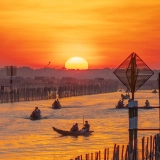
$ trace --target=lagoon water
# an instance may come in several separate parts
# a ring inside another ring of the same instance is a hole
[[[65,98],[59,100],[63,108],[58,110],[53,110],[51,107],[53,100],[47,100],[11,103],[0,104],[0,159],[7,160],[69,160],[79,155],[86,156],[84,154],[99,151],[103,152],[105,148],[110,148],[110,152],[112,155],[112,150],[115,143],[121,145],[126,145],[128,142],[128,109],[115,109],[115,105],[120,98],[122,92],[114,92],[116,93],[111,93]],[[79,128],[81,128],[83,124],[83,115],[85,120],[88,120],[91,126],[91,130],[95,130],[91,136],[87,137],[79,136],[81,137],[61,136],[52,130],[52,126],[62,129],[69,130],[72,125],[76,122],[79,124]],[[159,128],[159,109],[141,110],[139,108],[138,115],[138,128]],[[135,100],[137,100],[139,106],[143,106],[147,98],[152,106],[159,106],[158,93],[151,93],[151,90],[145,91],[142,90],[135,93]],[[33,121],[29,120],[29,116],[36,105],[40,108],[44,119]],[[138,131],[138,138],[139,148],[141,148],[140,144],[142,136],[146,136],[154,135],[160,131]],[[127,100],[123,101],[126,105]]]

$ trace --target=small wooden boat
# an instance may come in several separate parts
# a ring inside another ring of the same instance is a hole
[[[129,109],[128,106],[128,104],[124,106],[120,106],[116,105],[116,109]],[[150,105],[149,107],[147,106],[143,106],[141,107],[136,107],[139,109],[153,109]],[[132,107],[131,106],[131,108],[132,108]]]
[[[123,100],[119,100],[117,104],[116,106],[115,104],[116,108],[117,109],[122,109],[126,108],[123,102]]]
[[[39,120],[43,117],[40,115],[35,114],[34,110],[30,116],[30,120]]]
[[[123,105],[116,105],[116,109],[125,109],[128,108]]]
[[[40,120],[42,118],[41,114],[40,116],[32,116],[32,113],[30,116],[30,120]]]
[[[63,130],[53,127],[52,127],[54,131],[64,136],[88,136],[92,134],[92,132],[93,132],[95,131],[83,132],[79,132],[81,131],[75,132]]]
[[[150,106],[144,106],[142,107],[138,107],[141,109],[154,109]]]
[[[59,101],[55,100],[53,104],[52,105],[52,109],[61,109],[61,105],[60,105]]]
[[[155,89],[151,92],[153,93],[157,93],[157,90]]]

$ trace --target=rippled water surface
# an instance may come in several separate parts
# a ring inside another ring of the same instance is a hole
[[[38,160],[68,160],[79,155],[84,155],[87,153],[95,152],[100,150],[102,151],[106,148],[110,148],[111,153],[115,142],[120,145],[128,143],[128,109],[115,109],[115,105],[120,98],[121,92],[116,92],[114,93],[110,93],[95,95],[65,98],[60,100],[63,109],[53,110],[51,107],[53,100],[38,101],[0,104],[0,159],[7,160],[27,160],[31,159]],[[69,130],[76,121],[81,129],[83,122],[83,115],[85,120],[88,120],[91,126],[91,130],[95,130],[91,136],[87,137],[79,136],[81,137],[61,136],[52,130],[52,126],[65,130]],[[143,110],[138,110],[138,128],[159,128],[159,109]],[[139,91],[135,93],[135,99],[138,100],[138,105],[143,106],[147,98],[153,106],[158,106],[159,104],[158,94],[154,94],[149,91]],[[40,108],[44,119],[33,121],[29,120],[29,116],[36,105]],[[142,137],[145,136],[155,135],[158,131],[139,131],[138,134],[139,144]],[[126,99],[125,103],[127,103]]]

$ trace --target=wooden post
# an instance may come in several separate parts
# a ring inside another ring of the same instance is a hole
[[[147,140],[146,149],[146,160],[148,160],[148,148],[149,138],[147,136]]]
[[[93,160],[93,153],[91,153],[91,160]]]
[[[145,138],[143,136],[142,141],[142,160],[144,160],[144,150],[145,146],[144,141],[145,143]]]
[[[99,160],[101,160],[101,152],[99,150]]]
[[[104,160],[106,160],[106,149],[105,147],[104,154]]]
[[[114,160],[115,156],[116,148],[116,143],[114,146],[113,154],[113,158],[112,159]]]
[[[88,160],[88,154],[86,154],[86,160]]]
[[[134,131],[134,155],[133,155],[135,160],[137,159],[137,156],[138,152],[137,150],[138,146],[137,148],[138,142],[136,141],[138,141],[137,137],[137,133],[138,121],[138,108],[137,107],[139,106],[134,106],[134,126],[135,124],[134,128],[135,126]]]
[[[109,160],[109,148],[107,148],[107,160]]]
[[[130,159],[128,157],[129,153],[128,155],[129,149],[129,145],[127,145],[125,155],[125,160],[126,160]]]
[[[119,160],[119,144],[116,149],[117,154],[116,155],[116,159]]]
[[[150,160],[152,159],[152,136],[150,136]]]
[[[98,160],[98,152],[95,152],[95,160]]]
[[[129,108],[129,144],[132,148],[133,146],[133,120],[134,116],[133,113],[134,109],[133,108]]]
[[[157,136],[154,136],[153,139],[153,153],[155,156],[155,160],[157,158],[156,151],[156,138],[155,137]]]
[[[123,160],[123,156],[124,148],[124,144],[122,147],[121,158],[121,160]]]
[[[134,58],[136,58],[134,53],[132,53],[131,64],[131,87],[132,101],[134,101],[134,97],[135,85],[135,71],[136,73],[135,68],[135,63],[136,59]],[[133,137],[134,133],[133,129],[130,129],[129,132],[129,143],[131,148],[131,152],[133,148]],[[129,118],[131,118],[132,119],[134,115],[134,109],[129,108]]]

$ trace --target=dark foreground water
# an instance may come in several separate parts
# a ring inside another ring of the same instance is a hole
[[[68,160],[82,154],[82,155],[100,150],[102,151],[106,148],[110,148],[110,152],[111,154],[114,144],[128,144],[128,110],[122,109],[121,110],[115,109],[115,105],[120,98],[121,92],[114,92],[116,93],[111,93],[95,95],[75,97],[60,99],[61,104],[63,108],[59,110],[53,110],[51,107],[53,100],[25,102],[0,104],[0,159],[7,160]],[[94,133],[88,137],[63,137],[53,131],[52,126],[62,129],[68,130],[76,121],[81,129],[83,123],[83,115],[86,121],[88,120]],[[159,109],[152,109],[150,110],[139,110],[138,124],[139,128],[159,128]],[[149,91],[137,91],[134,98],[138,101],[139,106],[143,106],[147,98],[150,102],[154,106],[159,106],[158,94],[154,94]],[[40,108],[44,119],[36,121],[32,121],[28,118],[32,111],[37,106]],[[158,131],[139,131],[138,134],[139,144],[139,148],[141,148],[140,143],[142,137],[145,136],[155,135]]]

